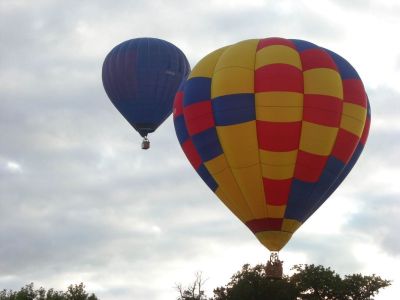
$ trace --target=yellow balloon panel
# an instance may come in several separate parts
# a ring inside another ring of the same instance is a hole
[[[263,92],[255,94],[256,119],[261,121],[278,122],[293,122],[302,120],[303,112],[303,94],[299,93],[289,92]]]
[[[243,194],[252,213],[255,218],[262,218],[266,216],[267,212],[264,194],[261,172],[259,164],[255,164],[255,165],[243,168],[233,169],[232,170],[236,180]]]
[[[233,213],[239,217],[243,222],[245,222],[253,218],[253,216],[250,210],[245,198],[243,196],[239,186],[238,185],[228,164],[224,154],[223,154],[213,159],[205,162],[205,166],[216,181],[219,186],[219,192],[218,196],[224,203],[227,207],[232,208]]]
[[[325,95],[340,98],[338,99],[343,99],[343,90],[342,81],[340,75],[337,71],[331,69],[325,68],[318,68],[309,70],[303,72],[304,80],[304,94],[310,94]]]
[[[336,139],[338,128],[320,125],[304,121],[302,123],[302,129],[299,149],[306,152],[317,155],[326,156],[330,154]]]
[[[273,151],[260,150],[260,158],[262,163],[265,164],[275,166],[279,166],[290,165],[295,164],[297,156],[298,150],[288,151],[283,151],[279,152]]]
[[[218,72],[222,69],[226,68],[237,67],[243,68],[252,71],[254,70],[255,58],[255,54],[256,50],[259,40],[254,39],[252,40],[246,40],[233,45],[225,49],[224,53],[220,57],[216,65],[214,73]]]
[[[360,106],[352,103],[345,102],[344,104],[343,102],[343,112],[342,114],[360,121],[364,124],[366,118],[367,112],[366,108]]]
[[[287,243],[290,239],[292,235],[292,233],[281,231],[263,231],[255,234],[261,243],[271,251],[280,251]]]
[[[260,150],[260,158],[262,165],[262,173],[264,178],[272,179],[277,180],[283,180],[292,178],[294,173],[295,166],[298,150],[282,152]]]
[[[246,206],[243,205],[244,201],[233,201],[236,199],[231,197],[233,196],[225,193],[223,189],[220,187],[214,192],[217,196],[232,213],[243,222],[246,222],[252,219],[253,217]]]
[[[214,179],[215,179],[219,186],[223,187],[222,191],[227,196],[222,199],[226,206],[231,207],[236,207],[238,211],[233,211],[244,223],[254,218],[254,216],[251,209],[243,195],[241,190],[235,179],[230,169],[225,169],[224,171],[213,175]]]
[[[276,122],[290,122],[301,121],[302,119],[302,115],[303,109],[300,107],[257,107],[257,120],[263,121]]]
[[[216,50],[209,54],[200,61],[193,69],[190,74],[188,78],[189,79],[193,77],[206,77],[211,78],[214,72],[215,66],[218,60],[227,47],[224,47],[217,50]]]
[[[286,205],[268,205],[267,203],[267,208],[268,218],[283,218],[286,209]]]
[[[267,47],[257,51],[255,69],[257,69],[263,66],[267,65],[280,63],[284,64],[288,64],[293,66],[301,70],[301,62],[299,53],[294,49],[287,46],[281,45],[275,45]]]
[[[295,163],[288,165],[268,165],[262,164],[262,174],[264,178],[272,179],[277,180],[283,180],[292,178],[294,173],[295,167]]]
[[[282,226],[282,230],[287,232],[294,233],[302,224],[302,223],[296,220],[292,219],[284,219],[283,222]]]
[[[364,126],[363,127],[364,123],[362,121],[355,119],[345,115],[342,115],[341,123],[340,124],[340,128],[344,129],[352,133],[358,137],[361,137]]]
[[[290,92],[280,91],[276,92],[275,90],[270,92],[261,92],[255,94],[255,104],[257,108],[260,107],[288,107],[303,108],[303,93]]]
[[[225,154],[221,154],[213,159],[208,161],[204,163],[209,172],[213,175],[214,175],[223,171],[229,168],[229,166],[226,160]]]
[[[367,110],[361,106],[350,103],[343,103],[343,112],[341,120],[340,127],[350,132],[359,137],[361,137],[364,127],[366,117],[367,113]]]
[[[214,73],[211,89],[211,94],[212,98],[215,98],[221,96],[233,94],[249,93],[253,93],[254,89],[254,71],[238,67],[231,67],[229,68],[225,68]]]
[[[236,125],[221,126],[217,126],[218,137],[236,181],[252,213],[255,218],[260,218],[266,215],[266,206],[263,187],[261,168],[259,162],[258,144],[256,132],[256,125],[254,120]]]
[[[243,123],[235,125],[221,126],[216,127],[219,140],[223,149],[230,167],[236,169],[251,166],[259,163],[258,144],[256,132],[256,124],[254,120],[249,122]]]

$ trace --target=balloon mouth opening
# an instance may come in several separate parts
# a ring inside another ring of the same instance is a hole
[[[138,133],[144,138],[146,138],[148,134],[154,132],[156,128],[153,127],[148,124],[134,124],[133,126]]]
[[[138,126],[136,123],[134,127],[143,138],[143,140],[141,144],[141,148],[144,150],[146,150],[150,148],[150,142],[147,136],[148,136],[148,134],[155,131],[155,128],[152,127],[147,124],[139,124]]]

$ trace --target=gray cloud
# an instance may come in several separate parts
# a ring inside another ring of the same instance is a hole
[[[364,17],[366,16],[372,19],[377,16],[379,17],[392,18],[396,18],[400,11],[400,5],[394,1],[383,1],[365,0],[367,1],[359,0],[350,1],[340,0],[336,0],[334,1],[330,1],[331,3],[341,9],[351,13],[360,14],[362,13]]]
[[[372,121],[370,134],[364,152],[359,161],[343,184],[348,190],[347,196],[359,207],[345,225],[347,230],[361,239],[373,241],[374,244],[390,255],[398,257],[400,250],[400,245],[397,238],[397,230],[400,226],[400,222],[398,217],[399,211],[399,204],[398,199],[400,191],[397,187],[397,175],[400,170],[400,165],[398,159],[398,154],[400,150],[400,128],[398,124],[398,117],[400,113],[397,103],[400,95],[397,91],[386,87],[381,87],[368,91],[372,109]]]
[[[332,2],[334,4],[338,4],[344,8],[346,9],[350,9],[358,11],[363,10],[361,11],[368,10],[371,6],[373,1],[369,0],[364,1],[362,0],[348,1],[342,0],[338,0],[340,1],[329,1]]]
[[[369,237],[376,245],[380,245],[383,251],[398,257],[400,254],[400,242],[397,237],[398,233],[398,229],[400,225],[400,221],[398,217],[400,210],[398,194],[389,194],[382,190],[370,195],[363,194],[361,211],[353,217],[349,223],[349,227],[354,231]]]
[[[398,91],[393,88],[389,87],[382,86],[374,89],[369,89],[367,90],[370,100],[372,111],[374,118],[380,119],[384,119],[386,118],[395,116],[400,113],[400,109],[397,104],[397,100],[400,95]]]
[[[342,234],[320,233],[319,234],[303,233],[301,229],[296,233],[292,240],[285,248],[285,250],[306,253],[310,257],[312,257],[312,263],[319,265],[328,266],[332,267],[336,271],[343,275],[346,274],[352,274],[356,270],[361,268],[362,264],[356,259],[356,255],[350,252],[350,245],[356,241],[364,240],[359,233],[347,234]]]
[[[198,2],[167,1],[118,1],[112,4],[103,1],[19,1],[0,4],[0,129],[0,283],[2,287],[17,288],[30,281],[52,284],[57,288],[81,274],[88,274],[84,279],[100,288],[97,293],[105,299],[167,299],[162,296],[171,291],[177,278],[169,278],[163,287],[155,288],[147,283],[170,273],[176,265],[193,261],[211,252],[212,245],[225,245],[226,249],[255,241],[250,232],[229,213],[190,167],[176,140],[171,117],[151,136],[152,148],[146,152],[139,149],[140,138],[107,99],[101,84],[101,66],[106,53],[117,43],[136,36],[155,36],[172,41],[184,50],[193,66],[204,55],[218,47],[252,37],[281,36],[309,39],[317,43],[340,41],[342,33],[348,28],[339,26],[300,2],[277,6],[276,1],[265,1],[257,6]],[[397,169],[398,131],[374,126],[365,153],[349,179],[360,184],[369,194],[353,192],[350,184],[344,186],[363,206],[347,224],[354,229],[348,236],[299,234],[299,239],[288,245],[288,251],[306,252],[316,262],[330,265],[329,259],[347,251],[347,246],[353,238],[364,238],[366,230],[391,254],[399,253],[399,244],[391,237],[398,226],[396,193],[384,195],[369,193],[380,186],[369,171],[377,167]],[[387,87],[369,90],[374,118],[382,120],[395,120],[400,113],[397,106],[398,92]],[[336,262],[345,273],[360,268],[351,255],[342,255]],[[388,204],[384,207],[378,206],[383,200]],[[351,4],[356,9],[359,2]],[[328,238],[332,243],[322,242]]]

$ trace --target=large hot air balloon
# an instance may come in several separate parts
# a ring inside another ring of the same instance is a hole
[[[256,236],[261,243],[271,251],[280,251],[295,232],[324,202],[345,178],[359,157],[368,136],[370,117],[369,102],[362,82],[356,71],[345,59],[333,52],[303,40],[276,38],[246,40],[217,50],[205,57],[197,64],[175,97],[174,108],[174,125],[179,142],[189,161],[206,184],[223,202]]]
[[[171,43],[160,39],[152,38],[136,38],[124,42],[114,47],[106,57],[103,64],[102,73],[103,86],[108,96],[114,105],[125,118],[144,139],[142,148],[146,149],[150,146],[146,135],[152,132],[171,114],[174,97],[182,81],[186,79],[190,71],[190,66],[183,52]]]

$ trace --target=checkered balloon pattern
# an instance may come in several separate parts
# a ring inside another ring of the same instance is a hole
[[[275,38],[245,40],[217,50],[204,57],[195,67],[176,95],[174,103],[174,125],[179,142],[188,159],[201,178],[220,199],[256,236],[262,244],[272,251],[278,251],[288,242],[292,235],[324,202],[336,189],[348,174],[361,154],[367,139],[370,122],[369,102],[362,81],[353,67],[343,58],[336,53],[303,40]]]

